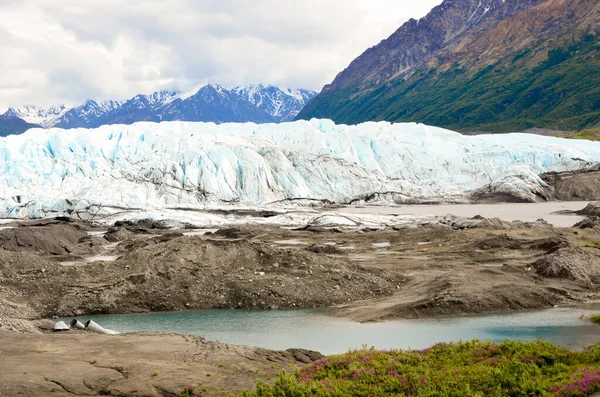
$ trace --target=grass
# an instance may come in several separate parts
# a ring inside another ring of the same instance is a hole
[[[292,375],[281,374],[272,386],[258,381],[255,391],[246,391],[238,395],[244,397],[367,396],[385,396],[482,396],[493,397],[516,396],[543,396],[564,397],[589,396],[600,391],[600,344],[580,352],[573,352],[542,341],[530,343],[509,341],[499,344],[477,341],[450,344],[442,343],[427,349],[411,351],[379,351],[372,349],[353,351],[346,354],[327,357],[303,368]],[[181,394],[186,397],[196,396],[192,394]]]
[[[200,383],[198,386],[190,385],[185,386],[183,391],[181,395],[181,397],[200,397],[207,389]]]
[[[595,141],[600,141],[600,128],[592,128],[584,130],[576,134],[568,136],[567,138],[574,139],[579,139]]]
[[[593,315],[589,317],[590,321],[598,325],[600,325],[600,314],[596,314],[598,315]]]

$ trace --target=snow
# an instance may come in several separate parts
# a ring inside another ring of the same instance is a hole
[[[182,100],[182,101],[190,98],[197,94],[199,90],[209,85],[209,80],[204,80],[198,84],[191,87],[185,89],[172,98],[169,99],[165,102],[168,103],[174,100],[178,99]]]
[[[464,136],[448,130],[417,124],[366,123],[356,126],[335,125],[331,120],[315,120],[279,124],[227,124],[172,122],[104,126],[97,129],[33,129],[23,134],[0,139],[0,217],[16,218],[52,216],[67,214],[91,217],[112,215],[124,212],[160,214],[178,208],[186,208],[188,212],[210,205],[220,207],[232,205],[255,206],[295,198],[332,201],[338,203],[360,202],[368,197],[379,197],[380,202],[466,200],[470,192],[483,186],[533,199],[544,185],[538,174],[551,171],[578,170],[600,161],[600,143],[523,134]],[[201,214],[208,224],[222,224],[222,216]]]
[[[283,88],[271,85],[251,85],[243,87],[236,87],[231,90],[244,99],[273,116],[278,120],[285,121],[290,121],[294,119],[310,99],[317,95],[317,91],[310,91],[301,89]]]
[[[47,108],[43,108],[31,105],[16,109],[12,108],[8,109],[5,115],[16,116],[26,121],[26,122],[39,125],[45,128],[51,127],[57,124],[62,116],[71,109],[71,108],[64,105],[54,106]]]
[[[105,124],[112,124],[117,120],[121,120],[122,113],[128,113],[133,109],[146,109],[152,114],[138,115],[141,120],[150,119],[161,120],[167,114],[179,113],[178,106],[189,106],[191,102],[196,107],[202,107],[205,101],[209,102],[213,99],[210,95],[201,97],[197,95],[207,86],[214,89],[218,95],[226,101],[231,100],[228,96],[232,94],[242,100],[247,101],[273,117],[277,121],[288,121],[294,118],[310,99],[316,96],[317,92],[299,89],[284,89],[274,86],[253,85],[242,87],[229,88],[211,83],[207,79],[198,84],[186,86],[180,91],[161,90],[148,95],[139,94],[126,101],[99,101],[89,100],[77,107],[67,107],[63,105],[46,108],[31,106],[16,109],[11,108],[3,115],[19,117],[31,123],[47,128],[59,126],[68,128],[80,126],[97,126]],[[248,115],[248,120],[256,120],[253,115]],[[213,121],[219,121],[217,116]],[[152,118],[153,113],[158,117]]]

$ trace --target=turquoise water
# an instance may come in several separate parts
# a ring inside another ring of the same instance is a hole
[[[575,349],[600,342],[600,327],[579,318],[582,314],[589,314],[600,309],[600,304],[575,308],[557,308],[539,311],[510,314],[422,320],[403,320],[379,323],[362,324],[343,319],[328,316],[324,310],[267,311],[215,310],[127,315],[88,316],[77,317],[82,321],[92,319],[104,327],[122,332],[151,331],[162,331],[198,335],[211,340],[217,340],[228,343],[249,345],[279,350],[295,347],[316,350],[326,354],[342,353],[354,348],[360,348],[365,345],[383,349],[421,349],[439,342],[445,342],[476,339],[500,342],[506,339],[515,339],[527,341],[542,339],[567,347]]]

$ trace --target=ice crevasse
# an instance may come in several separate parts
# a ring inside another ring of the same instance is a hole
[[[368,199],[400,202],[462,200],[477,188],[487,187],[495,192],[509,194],[526,199],[534,199],[544,186],[540,173],[583,169],[600,161],[600,143],[521,134],[466,136],[447,130],[415,123],[397,124],[373,122],[353,126],[337,125],[330,120],[315,120],[278,124],[226,124],[171,122],[105,126],[95,129],[32,129],[23,134],[0,138],[0,217],[38,217],[82,211],[98,211],[102,208],[129,208],[152,209],[211,203],[261,205],[287,199],[305,198],[342,203],[349,203]]]

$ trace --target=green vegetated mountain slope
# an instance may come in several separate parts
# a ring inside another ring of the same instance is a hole
[[[37,125],[28,123],[25,121],[17,117],[4,116],[0,116],[0,137],[2,137],[14,134],[20,134],[31,128],[40,127]]]
[[[568,130],[578,130],[600,124],[600,1],[590,0],[446,0],[422,20],[408,22],[389,38],[359,57],[314,99],[304,109],[297,118],[330,118],[339,123],[352,124],[367,121],[415,121],[465,131],[509,132],[534,127]]]

